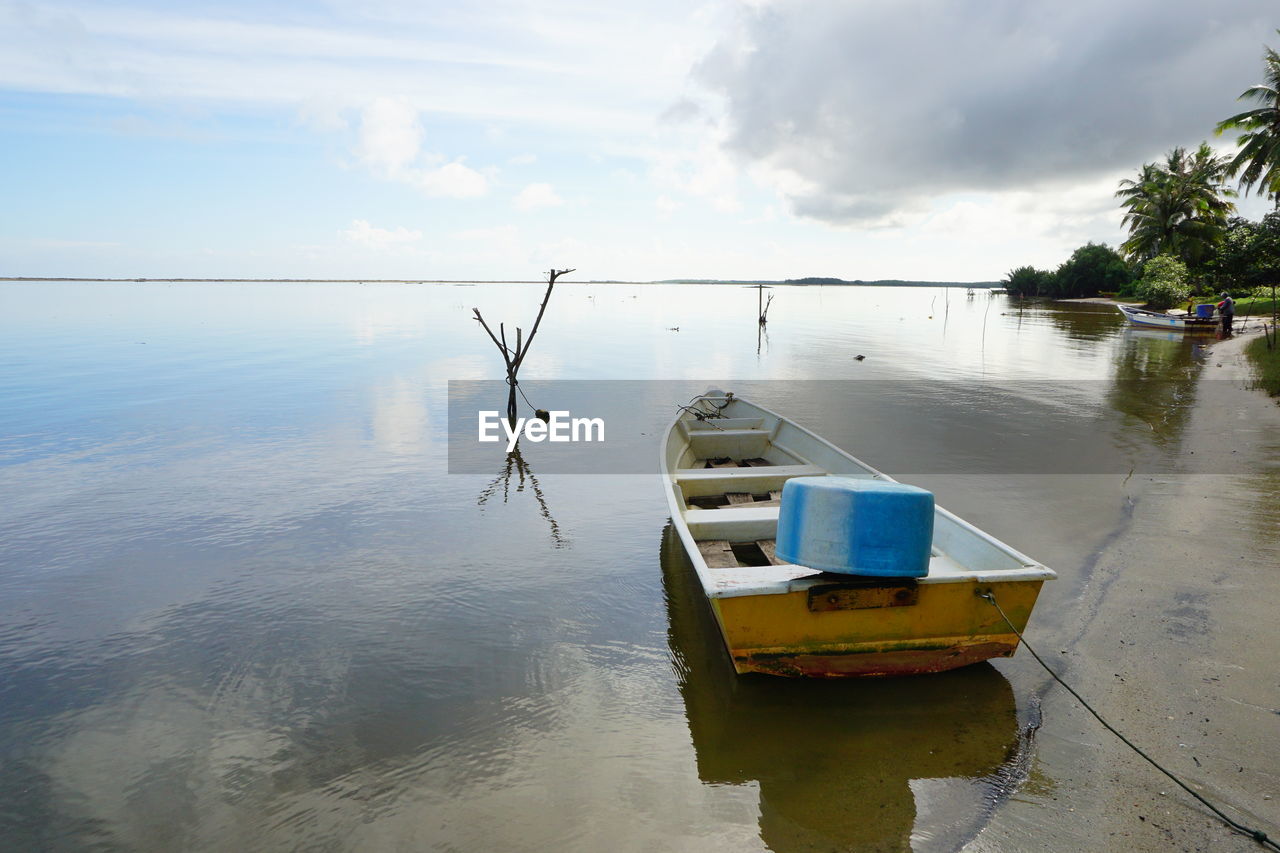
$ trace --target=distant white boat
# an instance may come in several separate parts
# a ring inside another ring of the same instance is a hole
[[[1121,304],[1116,307],[1134,326],[1183,331],[1212,331],[1218,327],[1219,321],[1215,318],[1207,318],[1184,314],[1172,314],[1156,312]]]

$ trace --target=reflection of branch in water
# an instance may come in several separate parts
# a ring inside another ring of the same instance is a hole
[[[518,444],[507,454],[502,471],[480,494],[477,499],[477,505],[483,507],[497,492],[500,486],[502,490],[502,501],[505,505],[509,500],[513,473],[518,475],[515,492],[525,491],[526,479],[539,506],[539,513],[547,521],[554,546],[558,548],[565,547],[568,543],[561,533],[558,524],[549,511],[544,495],[536,476],[523,458]]]
[[[758,324],[757,331],[757,356],[759,357],[762,352],[762,345],[767,349],[768,339],[767,326],[764,324]]]

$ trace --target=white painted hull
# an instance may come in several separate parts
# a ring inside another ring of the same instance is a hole
[[[1134,308],[1130,306],[1118,305],[1118,309],[1132,325],[1139,327],[1178,331],[1199,330],[1212,330],[1217,327],[1219,321],[1203,318],[1191,318],[1166,314]]]

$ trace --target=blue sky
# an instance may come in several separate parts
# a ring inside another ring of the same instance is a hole
[[[1213,123],[1236,110],[1235,96],[1260,79],[1262,45],[1280,46],[1267,1],[1241,0],[1224,9],[1191,0],[1057,3],[1018,0],[642,3],[501,0],[484,4],[413,2],[220,3],[0,2],[0,276],[530,279],[549,267],[577,267],[581,279],[838,276],[992,281],[1021,263],[1053,267],[1086,240],[1122,240],[1113,194],[1117,181],[1171,148],[1208,139],[1227,152],[1233,141],[1212,138]],[[1241,211],[1256,218],[1268,205],[1249,199]]]

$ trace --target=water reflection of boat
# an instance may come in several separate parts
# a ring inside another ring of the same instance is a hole
[[[1219,323],[1216,319],[1185,314],[1170,314],[1151,311],[1121,304],[1116,307],[1133,325],[1141,327],[1166,329],[1178,331],[1213,331],[1218,328]]]
[[[827,681],[738,678],[722,652],[715,623],[676,531],[669,526],[664,532],[660,558],[669,617],[669,640],[695,752],[699,778],[705,785],[759,785],[759,834],[772,851],[912,849],[912,834],[946,838],[951,846],[980,830],[995,802],[1021,782],[1028,756],[1028,740],[1020,734],[1013,691],[1007,680],[988,663],[924,679],[904,678]],[[933,795],[949,802],[931,802]]]
[[[1178,342],[1185,340],[1183,330],[1163,330],[1153,327],[1131,326],[1123,330],[1126,336],[1142,340],[1158,340]]]
[[[932,544],[921,534],[916,577],[872,578],[833,574],[781,560],[776,544],[781,494],[789,479],[838,475],[855,480],[850,487],[895,482],[782,416],[724,392],[710,392],[684,408],[669,429],[661,462],[671,515],[712,607],[737,671],[823,677],[938,672],[1014,653],[1019,641],[997,609],[975,593],[993,593],[1019,632],[1024,629],[1044,580],[1055,577],[1055,573],[939,507],[932,514]],[[893,550],[902,536],[873,544],[876,551]],[[900,530],[896,518],[874,529]]]
[[[1116,351],[1111,385],[1106,400],[1114,410],[1134,420],[1123,422],[1117,437],[1120,445],[1128,448],[1132,465],[1157,470],[1166,470],[1175,460],[1182,434],[1197,398],[1199,387],[1197,379],[1203,370],[1203,349],[1206,345],[1202,338],[1179,331],[1127,327],[1124,331],[1121,345]]]

